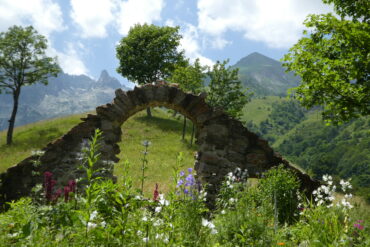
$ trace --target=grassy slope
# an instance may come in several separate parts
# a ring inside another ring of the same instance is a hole
[[[150,140],[153,144],[149,147],[148,164],[148,169],[146,170],[145,191],[151,193],[156,183],[160,184],[160,191],[166,192],[171,184],[172,168],[176,163],[177,152],[183,152],[184,158],[182,163],[183,167],[192,167],[194,162],[193,154],[197,147],[189,148],[189,142],[191,130],[190,122],[188,122],[187,134],[185,143],[181,141],[182,121],[182,115],[175,119],[165,112],[159,109],[154,109],[154,116],[151,120],[146,117],[144,112],[141,112],[132,117],[122,125],[123,136],[120,145],[121,152],[118,157],[122,160],[115,166],[115,174],[120,182],[120,174],[122,174],[122,162],[127,159],[131,163],[130,174],[136,187],[139,187],[139,177],[141,173],[141,162],[143,147],[140,143],[144,140]],[[19,162],[30,155],[31,151],[40,149],[50,142],[61,136],[77,123],[80,122],[80,118],[85,116],[85,114],[79,114],[66,117],[43,121],[16,128],[14,135],[14,143],[11,147],[5,146],[6,131],[0,132],[0,172],[4,171],[9,167]]]
[[[286,100],[284,97],[274,96],[268,96],[264,97],[254,98],[243,108],[243,113],[242,120],[247,121],[245,122],[251,121],[255,124],[259,124],[263,121],[267,119],[269,114],[271,113],[271,106],[277,102],[280,102]]]

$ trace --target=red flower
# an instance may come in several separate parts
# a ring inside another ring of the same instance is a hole
[[[158,185],[156,182],[155,189],[153,195],[153,199],[154,201],[158,201],[159,194],[158,189]]]
[[[52,191],[54,186],[56,182],[55,180],[52,180],[52,175],[54,175],[50,172],[46,171],[44,174],[44,181],[45,197],[48,202],[50,202],[52,199]]]
[[[56,202],[61,195],[62,193],[62,189],[58,189],[54,194],[52,200],[54,203]]]
[[[71,191],[69,186],[65,186],[64,189],[64,194],[65,202],[67,202],[69,198],[69,192],[71,192]]]
[[[76,181],[74,180],[69,180],[68,185],[70,189],[70,193],[71,192],[75,193],[76,187]]]

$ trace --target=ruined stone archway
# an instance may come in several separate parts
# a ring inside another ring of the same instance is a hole
[[[292,166],[269,147],[267,142],[245,128],[240,121],[232,118],[222,111],[210,107],[205,101],[205,95],[196,95],[184,92],[174,85],[156,85],[148,84],[126,92],[120,89],[116,90],[116,96],[112,103],[97,107],[95,115],[90,114],[61,138],[49,144],[42,150],[46,152],[40,157],[32,156],[25,159],[17,165],[10,168],[4,173],[0,175],[1,182],[0,189],[0,203],[20,198],[22,196],[29,195],[32,187],[42,181],[42,176],[31,176],[35,170],[41,174],[45,171],[51,171],[60,183],[64,183],[69,179],[83,176],[83,172],[76,169],[79,163],[78,156],[84,141],[89,138],[97,128],[103,130],[103,143],[101,151],[101,159],[117,162],[119,158],[115,157],[120,151],[117,143],[121,141],[121,125],[134,114],[148,107],[163,106],[177,111],[193,121],[197,128],[196,141],[199,148],[196,156],[195,169],[201,182],[210,184],[208,193],[212,199],[225,175],[237,167],[248,170],[249,176],[254,177],[272,167],[281,164],[295,170],[302,183],[302,188],[311,192],[320,184]],[[32,164],[35,159],[40,159],[42,166],[35,168]],[[112,169],[108,176],[113,177]]]

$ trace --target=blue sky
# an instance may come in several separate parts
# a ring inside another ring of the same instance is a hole
[[[97,79],[104,68],[122,82],[127,81],[115,72],[118,62],[115,56],[115,46],[120,39],[126,36],[130,27],[137,23],[151,23],[157,25],[180,26],[180,31],[182,35],[181,48],[185,50],[186,55],[192,60],[199,57],[202,63],[210,65],[218,60],[230,59],[230,65],[234,64],[243,57],[253,52],[258,52],[275,59],[280,59],[297,40],[301,37],[303,29],[302,23],[309,13],[326,13],[332,10],[331,6],[325,5],[319,0],[171,0],[0,0],[0,31],[6,31],[11,25],[32,25],[42,34],[46,36],[49,42],[48,55],[57,56],[61,66],[66,73],[73,74],[84,74]]]

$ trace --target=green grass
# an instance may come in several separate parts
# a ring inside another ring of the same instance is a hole
[[[68,132],[68,130],[81,121],[80,118],[86,116],[86,114],[79,114],[65,117],[41,121],[39,122],[30,124],[15,128],[13,136],[13,144],[10,146],[6,145],[6,137],[7,131],[0,131],[0,172],[4,172],[9,167],[18,163],[30,155],[33,150],[38,150],[46,146],[50,142]]]
[[[242,120],[247,122],[252,121],[253,121],[253,123],[258,125],[263,121],[267,119],[269,114],[271,113],[272,105],[276,103],[281,101],[286,100],[286,98],[277,96],[266,96],[264,97],[252,98],[251,102],[247,103],[243,109],[243,113]]]
[[[143,140],[148,140],[152,143],[149,147],[148,161],[148,168],[145,173],[146,178],[144,185],[146,194],[152,193],[156,182],[159,184],[159,190],[162,192],[167,192],[173,184],[171,180],[173,168],[176,164],[177,156],[178,152],[183,152],[183,162],[181,163],[183,168],[192,167],[194,164],[194,154],[197,146],[189,147],[191,131],[191,122],[187,120],[187,131],[185,141],[181,141],[183,117],[179,115],[175,119],[169,113],[159,108],[153,109],[153,118],[147,118],[144,111],[138,113],[125,122],[122,126],[122,142],[119,144],[121,151],[118,157],[122,160],[115,167],[114,173],[118,178],[118,182],[121,182],[122,166],[123,161],[128,160],[131,165],[129,174],[133,179],[135,187],[140,188],[139,176],[141,176],[142,152],[145,148],[141,145]],[[33,150],[38,150],[42,148],[52,141],[66,133],[75,125],[80,122],[80,118],[85,117],[87,114],[79,114],[60,118],[46,120],[16,128],[14,134],[14,144],[10,147],[5,144],[6,140],[6,131],[0,132],[0,172],[4,172],[9,167],[18,163],[30,155]]]
[[[151,144],[148,149],[150,153],[147,155],[148,163],[148,168],[145,172],[147,177],[144,184],[144,192],[151,193],[154,189],[155,183],[159,183],[159,190],[167,193],[173,184],[172,180],[173,168],[176,164],[177,156],[178,152],[183,152],[183,161],[181,162],[182,168],[194,167],[194,153],[196,150],[195,144],[190,148],[189,141],[191,133],[191,122],[187,120],[187,134],[184,142],[181,140],[183,119],[176,119],[172,117],[167,113],[159,109],[154,109],[152,118],[146,117],[146,113],[143,111],[135,115],[122,125],[122,141],[120,145],[121,152],[118,157],[123,161],[127,159],[131,165],[130,173],[134,183],[135,187],[140,188],[141,167],[144,148],[142,144],[142,140],[149,140]],[[120,182],[120,174],[122,174],[122,165],[118,165],[115,170],[115,174]]]

